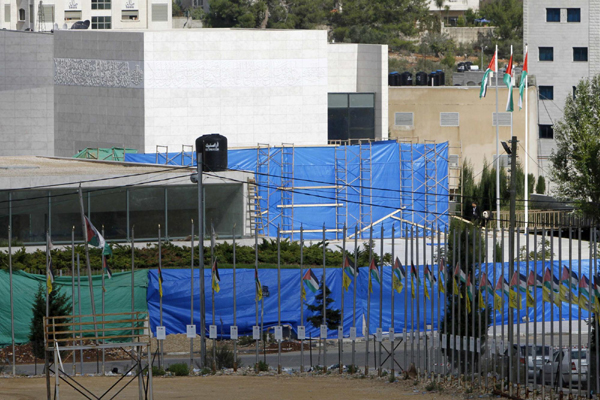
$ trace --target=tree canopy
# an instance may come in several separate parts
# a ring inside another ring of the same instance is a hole
[[[522,50],[523,46],[523,5],[521,0],[494,0],[484,4],[481,8],[479,14],[483,17],[491,21],[491,25],[495,27],[492,37],[490,38],[492,43],[487,43],[488,47],[487,52],[490,54],[494,52],[493,44],[498,43],[500,57],[507,57],[510,53],[510,46],[513,46],[515,60],[519,61],[523,60]]]
[[[588,216],[596,218],[600,217],[600,117],[598,113],[600,109],[600,75],[595,77],[581,80],[576,88],[576,96],[568,96],[565,104],[563,118],[554,124],[554,136],[556,147],[551,156],[552,167],[551,172],[552,180],[555,185],[555,190],[559,197],[570,201],[574,201],[579,210]]]

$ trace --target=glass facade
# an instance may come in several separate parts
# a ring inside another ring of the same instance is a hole
[[[371,93],[329,93],[328,98],[328,141],[341,140],[364,139],[375,139],[375,94]]]
[[[159,223],[161,227],[161,237],[171,239],[188,238],[191,233],[191,218],[196,222],[195,228],[197,233],[197,185],[183,185],[181,186],[168,186],[125,188],[90,188],[83,191],[84,210],[98,230],[104,229],[105,239],[115,242],[130,240],[131,226],[135,226],[135,240],[157,240]],[[13,239],[24,244],[45,244],[45,232],[49,230],[53,243],[67,243],[71,241],[71,233],[74,226],[76,241],[80,242],[83,235],[80,213],[80,203],[77,189],[67,189],[0,191],[0,240],[6,240],[8,236],[8,226],[12,223]],[[212,222],[217,235],[221,237],[231,237],[235,224],[235,236],[243,235],[244,209],[243,184],[217,184],[204,186],[205,212],[205,234],[210,234]]]

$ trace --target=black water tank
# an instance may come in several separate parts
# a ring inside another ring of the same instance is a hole
[[[427,73],[421,71],[416,73],[416,78],[415,82],[416,86],[427,86]]]
[[[219,134],[209,134],[196,138],[196,152],[202,154],[203,171],[207,172],[216,171],[222,171],[227,170],[228,165],[227,142],[227,138]]]
[[[466,68],[465,63],[463,62],[461,62],[457,64],[457,72],[465,72]]]
[[[397,78],[399,75],[399,73],[395,71],[388,74],[388,85],[391,86],[398,86],[397,82]]]
[[[427,85],[430,86],[439,86],[439,76],[436,71],[429,73],[428,78]]]
[[[443,70],[437,70],[436,72],[439,78],[439,80],[438,81],[440,86],[445,86],[445,74]]]
[[[405,71],[400,75],[402,84],[404,86],[412,86],[413,84],[413,77],[411,72]]]

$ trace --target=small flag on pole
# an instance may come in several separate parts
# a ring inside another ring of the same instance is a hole
[[[343,278],[343,282],[342,282],[344,290],[348,291],[351,283],[351,279],[350,279],[349,275],[354,276],[355,274],[355,268],[353,264],[348,257],[349,256],[346,256],[344,262],[344,268],[342,272]]]
[[[526,52],[521,77],[519,89],[519,109],[522,109],[524,93],[525,92],[526,84],[528,77],[528,54],[527,45],[526,47]]]
[[[344,269],[348,276],[354,277],[358,276],[359,272],[359,270],[350,259],[347,255],[345,258],[344,267]]]
[[[462,283],[466,283],[467,278],[465,273],[460,267],[458,263],[455,269],[455,276],[457,276]]]
[[[50,251],[52,247],[52,245],[50,241],[49,243],[49,247],[48,251],[49,259],[48,257],[47,276],[47,293],[49,294],[53,291],[54,275],[53,267],[52,262],[52,257]]]
[[[415,265],[411,263],[411,294],[413,299],[415,299],[416,295],[416,289],[417,291],[420,285],[420,281]]]
[[[436,281],[435,277],[432,273],[428,265],[426,263],[425,267],[424,274],[426,281],[429,281],[430,286],[432,293],[433,291],[433,286]],[[424,286],[425,294],[428,299],[431,299],[429,293],[427,289],[427,285],[425,284]]]
[[[256,266],[255,267],[255,277],[256,293],[256,297],[258,301],[262,300],[263,296],[262,287],[260,280],[259,281],[258,270]],[[305,300],[305,295],[304,298]]]
[[[303,278],[303,282],[306,286],[310,290],[314,293],[316,293],[318,289],[319,285],[318,279],[317,278],[311,269],[309,268],[305,274]]]
[[[440,259],[439,266],[439,277],[438,290],[443,293],[445,294],[445,287],[446,283],[445,274],[445,263],[443,259]]]
[[[496,65],[497,50],[496,50],[484,74],[481,84],[480,94],[480,98],[485,97],[487,92],[487,88],[489,79],[490,78],[492,77],[494,72],[496,72]]]
[[[219,286],[220,278],[218,270],[218,264],[217,259],[216,257],[212,266],[212,288],[214,292],[219,293],[220,289],[220,284]]]
[[[373,291],[372,286],[372,278],[380,284],[381,283],[377,266],[374,259],[372,259],[369,268],[370,275],[369,276],[369,290],[372,294]]]
[[[467,292],[467,312],[470,313],[471,311],[471,303],[473,300],[473,290],[471,282],[471,275],[469,274],[467,278],[466,286]]]
[[[86,215],[85,218],[87,234],[87,243],[93,246],[98,247],[104,249],[105,245],[105,240],[103,237],[94,226]]]
[[[589,299],[589,281],[586,276],[582,274],[579,285],[579,297],[578,302],[579,306],[587,311],[591,309],[592,305]]]
[[[393,289],[400,293],[402,292],[403,288],[403,281],[405,278],[405,271],[401,263],[397,257],[393,266],[392,281],[392,285]]]
[[[158,277],[159,291],[159,295],[162,299],[163,295],[163,282],[162,269],[160,264],[159,262],[158,271]]]
[[[504,75],[503,79],[508,89],[508,96],[506,110],[508,112],[514,112],[513,98],[514,76],[513,66],[513,62],[512,45],[511,47],[511,53],[508,65]]]

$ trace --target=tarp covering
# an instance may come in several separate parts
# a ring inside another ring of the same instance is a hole
[[[73,158],[86,159],[104,160],[113,161],[125,161],[125,154],[137,153],[137,149],[129,149],[113,147],[114,148],[87,148],[74,155]]]
[[[39,284],[46,290],[46,276],[26,273],[22,271],[14,271],[13,276],[14,310],[15,322],[15,343],[20,344],[28,343],[31,323],[33,313],[32,309]],[[112,279],[105,279],[105,313],[131,312],[131,272],[125,273],[114,273]],[[1,295],[0,308],[0,346],[11,345],[10,292],[9,273],[5,270],[0,270],[0,291]],[[147,312],[146,294],[148,281],[147,270],[140,270],[135,272],[135,310]],[[81,306],[83,315],[91,315],[91,306],[89,288],[87,277],[82,274],[81,279]],[[59,290],[70,299],[72,294],[71,277],[56,277],[54,284],[55,290]],[[93,276],[94,294],[97,314],[101,313],[101,300],[102,296],[101,275]],[[121,331],[114,331],[106,335],[117,335]],[[79,307],[76,303],[76,314]]]
[[[409,144],[392,141],[382,141],[359,145],[311,147],[274,147],[254,149],[228,150],[228,169],[251,171],[256,174],[263,226],[268,227],[264,234],[275,236],[279,225],[287,238],[293,229],[297,238],[301,225],[305,230],[305,239],[321,239],[322,233],[317,231],[325,225],[328,239],[340,238],[342,225],[346,224],[350,232],[357,226],[362,238],[367,238],[369,224],[375,224],[374,237],[380,237],[380,226],[377,222],[383,223],[385,230],[384,237],[390,237],[392,224],[403,234],[406,220],[420,226],[427,225],[442,230],[446,228],[448,219],[448,143],[434,144]],[[131,162],[183,165],[191,165],[194,158],[192,153],[157,154],[126,154],[126,161]]]

